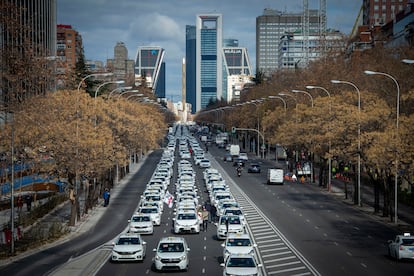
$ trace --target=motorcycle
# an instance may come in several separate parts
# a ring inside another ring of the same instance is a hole
[[[239,166],[237,169],[237,176],[240,177],[241,175],[242,170]]]

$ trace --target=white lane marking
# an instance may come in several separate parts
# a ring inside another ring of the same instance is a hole
[[[285,251],[272,254],[262,255],[262,258],[272,257],[277,256],[291,254],[293,255],[293,252],[289,250],[287,251]]]
[[[270,238],[274,238],[276,236],[274,235],[267,235],[269,236],[257,237],[258,238],[255,237],[256,240],[261,240]]]
[[[274,240],[268,240],[270,241],[258,242],[259,245],[260,243],[260,249],[268,247],[272,247],[273,249],[274,245],[276,245],[280,245],[280,243],[276,243],[276,244],[274,242]],[[262,243],[267,243],[267,242],[270,244],[264,244]],[[284,244],[283,242],[282,244]]]
[[[289,272],[297,270],[306,269],[306,267],[304,266],[299,266],[301,267],[296,267],[288,269],[275,271],[273,272],[269,272],[266,274],[279,274],[287,272]],[[309,272],[304,273],[306,274],[300,274],[303,275],[308,275],[312,274]]]
[[[290,255],[292,256],[283,257],[275,259],[267,260],[266,263],[279,262],[285,261],[290,259],[294,259],[298,258],[294,255]],[[268,265],[270,266],[265,266],[267,267],[271,267],[275,265]]]

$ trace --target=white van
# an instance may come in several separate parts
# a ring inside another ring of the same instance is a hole
[[[284,173],[283,169],[277,168],[270,168],[269,170],[268,168],[267,180],[267,184],[278,184],[283,185],[284,183]]]

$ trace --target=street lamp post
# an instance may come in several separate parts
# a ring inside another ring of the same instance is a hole
[[[398,189],[398,162],[399,164],[398,155],[398,151],[399,129],[399,116],[400,110],[399,112],[400,106],[400,89],[398,81],[392,76],[389,74],[381,72],[378,72],[366,70],[363,72],[368,75],[382,75],[387,77],[393,80],[396,86],[397,90],[396,116],[396,122],[395,143],[396,143],[395,150],[395,176],[394,181],[395,179],[394,188],[394,223],[397,224],[398,222],[398,215],[397,211],[398,205],[397,201],[398,197],[397,195]],[[414,59],[413,62],[414,64]]]
[[[294,90],[296,89],[292,90],[291,91],[291,92],[296,93],[303,93],[309,96],[311,100],[311,105],[313,109],[314,106],[314,100],[312,96],[309,92],[300,90]]]
[[[291,98],[295,101],[295,109],[296,123],[298,122],[297,111],[297,101],[296,97],[290,94],[284,93],[278,93],[279,96],[283,96]],[[298,162],[299,159],[298,154],[297,147],[295,150],[295,162]]]
[[[246,103],[254,104],[256,109],[257,117],[257,156],[260,157],[260,124],[260,120],[258,111],[258,107],[257,103],[259,103],[262,101],[260,100],[253,100]],[[263,143],[264,145],[264,140]]]
[[[127,86],[129,87],[118,87],[112,90],[108,95],[108,100],[115,92],[128,90],[132,89],[132,86]]]
[[[75,110],[76,116],[76,150],[75,154],[76,158],[75,163],[75,173],[74,194],[76,198],[77,196],[78,190],[78,186],[77,182],[78,178],[78,167],[79,159],[78,161],[79,153],[79,116],[78,111],[79,105],[80,89],[81,85],[86,81],[84,80],[94,77],[100,77],[98,76],[104,77],[111,76],[114,74],[112,73],[93,73],[95,74],[91,74],[87,75],[81,79],[77,87],[77,94]],[[71,222],[71,224],[76,222]],[[76,217],[75,215],[75,219],[76,221]]]
[[[329,153],[328,160],[328,192],[332,191],[331,190],[332,169],[331,166],[332,161],[331,158],[331,139],[329,136],[328,151],[328,155]],[[305,87],[308,89],[320,89],[324,91],[328,95],[329,99],[329,117],[331,116],[332,107],[331,96],[328,90],[323,87],[319,86],[315,86],[309,85]],[[331,131],[331,118],[329,118],[329,132]]]
[[[305,94],[310,97],[311,102],[311,106],[313,109],[314,105],[314,100],[312,96],[309,92],[300,90],[296,90],[294,89],[290,91],[294,93],[301,93]],[[311,151],[311,163],[310,161],[311,169],[311,176],[310,180],[313,184],[314,182],[313,163],[314,159],[313,161],[312,144],[312,138],[311,141],[310,145]]]
[[[358,95],[358,121],[359,119],[358,128],[358,166],[357,171],[358,169],[357,176],[357,203],[360,207],[361,205],[361,142],[360,138],[361,128],[361,102],[360,91],[358,87],[353,83],[348,81],[335,80],[331,80],[331,83],[336,84],[345,84],[350,85],[355,88],[356,91]]]
[[[270,95],[270,96],[267,97],[270,99],[278,99],[282,101],[284,105],[284,109],[286,113],[287,109],[287,104],[286,102],[282,97]]]

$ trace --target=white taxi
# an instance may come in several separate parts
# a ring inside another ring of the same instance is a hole
[[[200,231],[200,222],[197,214],[195,211],[187,210],[183,210],[178,212],[173,220],[174,228],[174,233],[177,233],[176,234],[185,232],[190,233],[199,233]]]
[[[133,234],[129,233],[127,234],[121,234],[117,240],[117,241],[113,243],[112,255],[111,260],[114,261],[141,261],[145,258],[146,252],[146,242],[142,240],[140,234]]]
[[[397,235],[394,240],[389,240],[388,243],[388,252],[389,256],[398,260],[403,259],[414,259],[414,236],[410,235],[410,233],[405,233],[402,235]]]
[[[253,275],[260,276],[262,275],[261,270],[262,265],[257,263],[253,255],[245,254],[231,254],[225,261],[224,263],[220,264],[224,268],[223,273],[224,276],[231,275]]]
[[[227,259],[229,255],[234,254],[248,254],[254,256],[255,256],[255,247],[257,247],[257,244],[254,244],[251,239],[248,233],[244,234],[229,234],[226,239],[226,241],[222,244],[223,250],[223,257],[225,261]]]
[[[150,215],[141,214],[137,214],[132,216],[130,220],[128,220],[129,224],[129,227],[128,232],[144,234],[153,234],[153,224]]]
[[[154,252],[156,252],[154,260],[155,270],[183,270],[187,271],[189,263],[188,253],[190,250],[184,238],[180,237],[165,237],[160,239],[157,248],[153,249]]]
[[[221,240],[226,239],[228,234],[233,233],[240,234],[245,233],[244,225],[243,224],[239,216],[229,215],[231,216],[226,216],[222,215],[224,216],[220,216],[219,222],[216,224],[217,228],[217,239]]]

